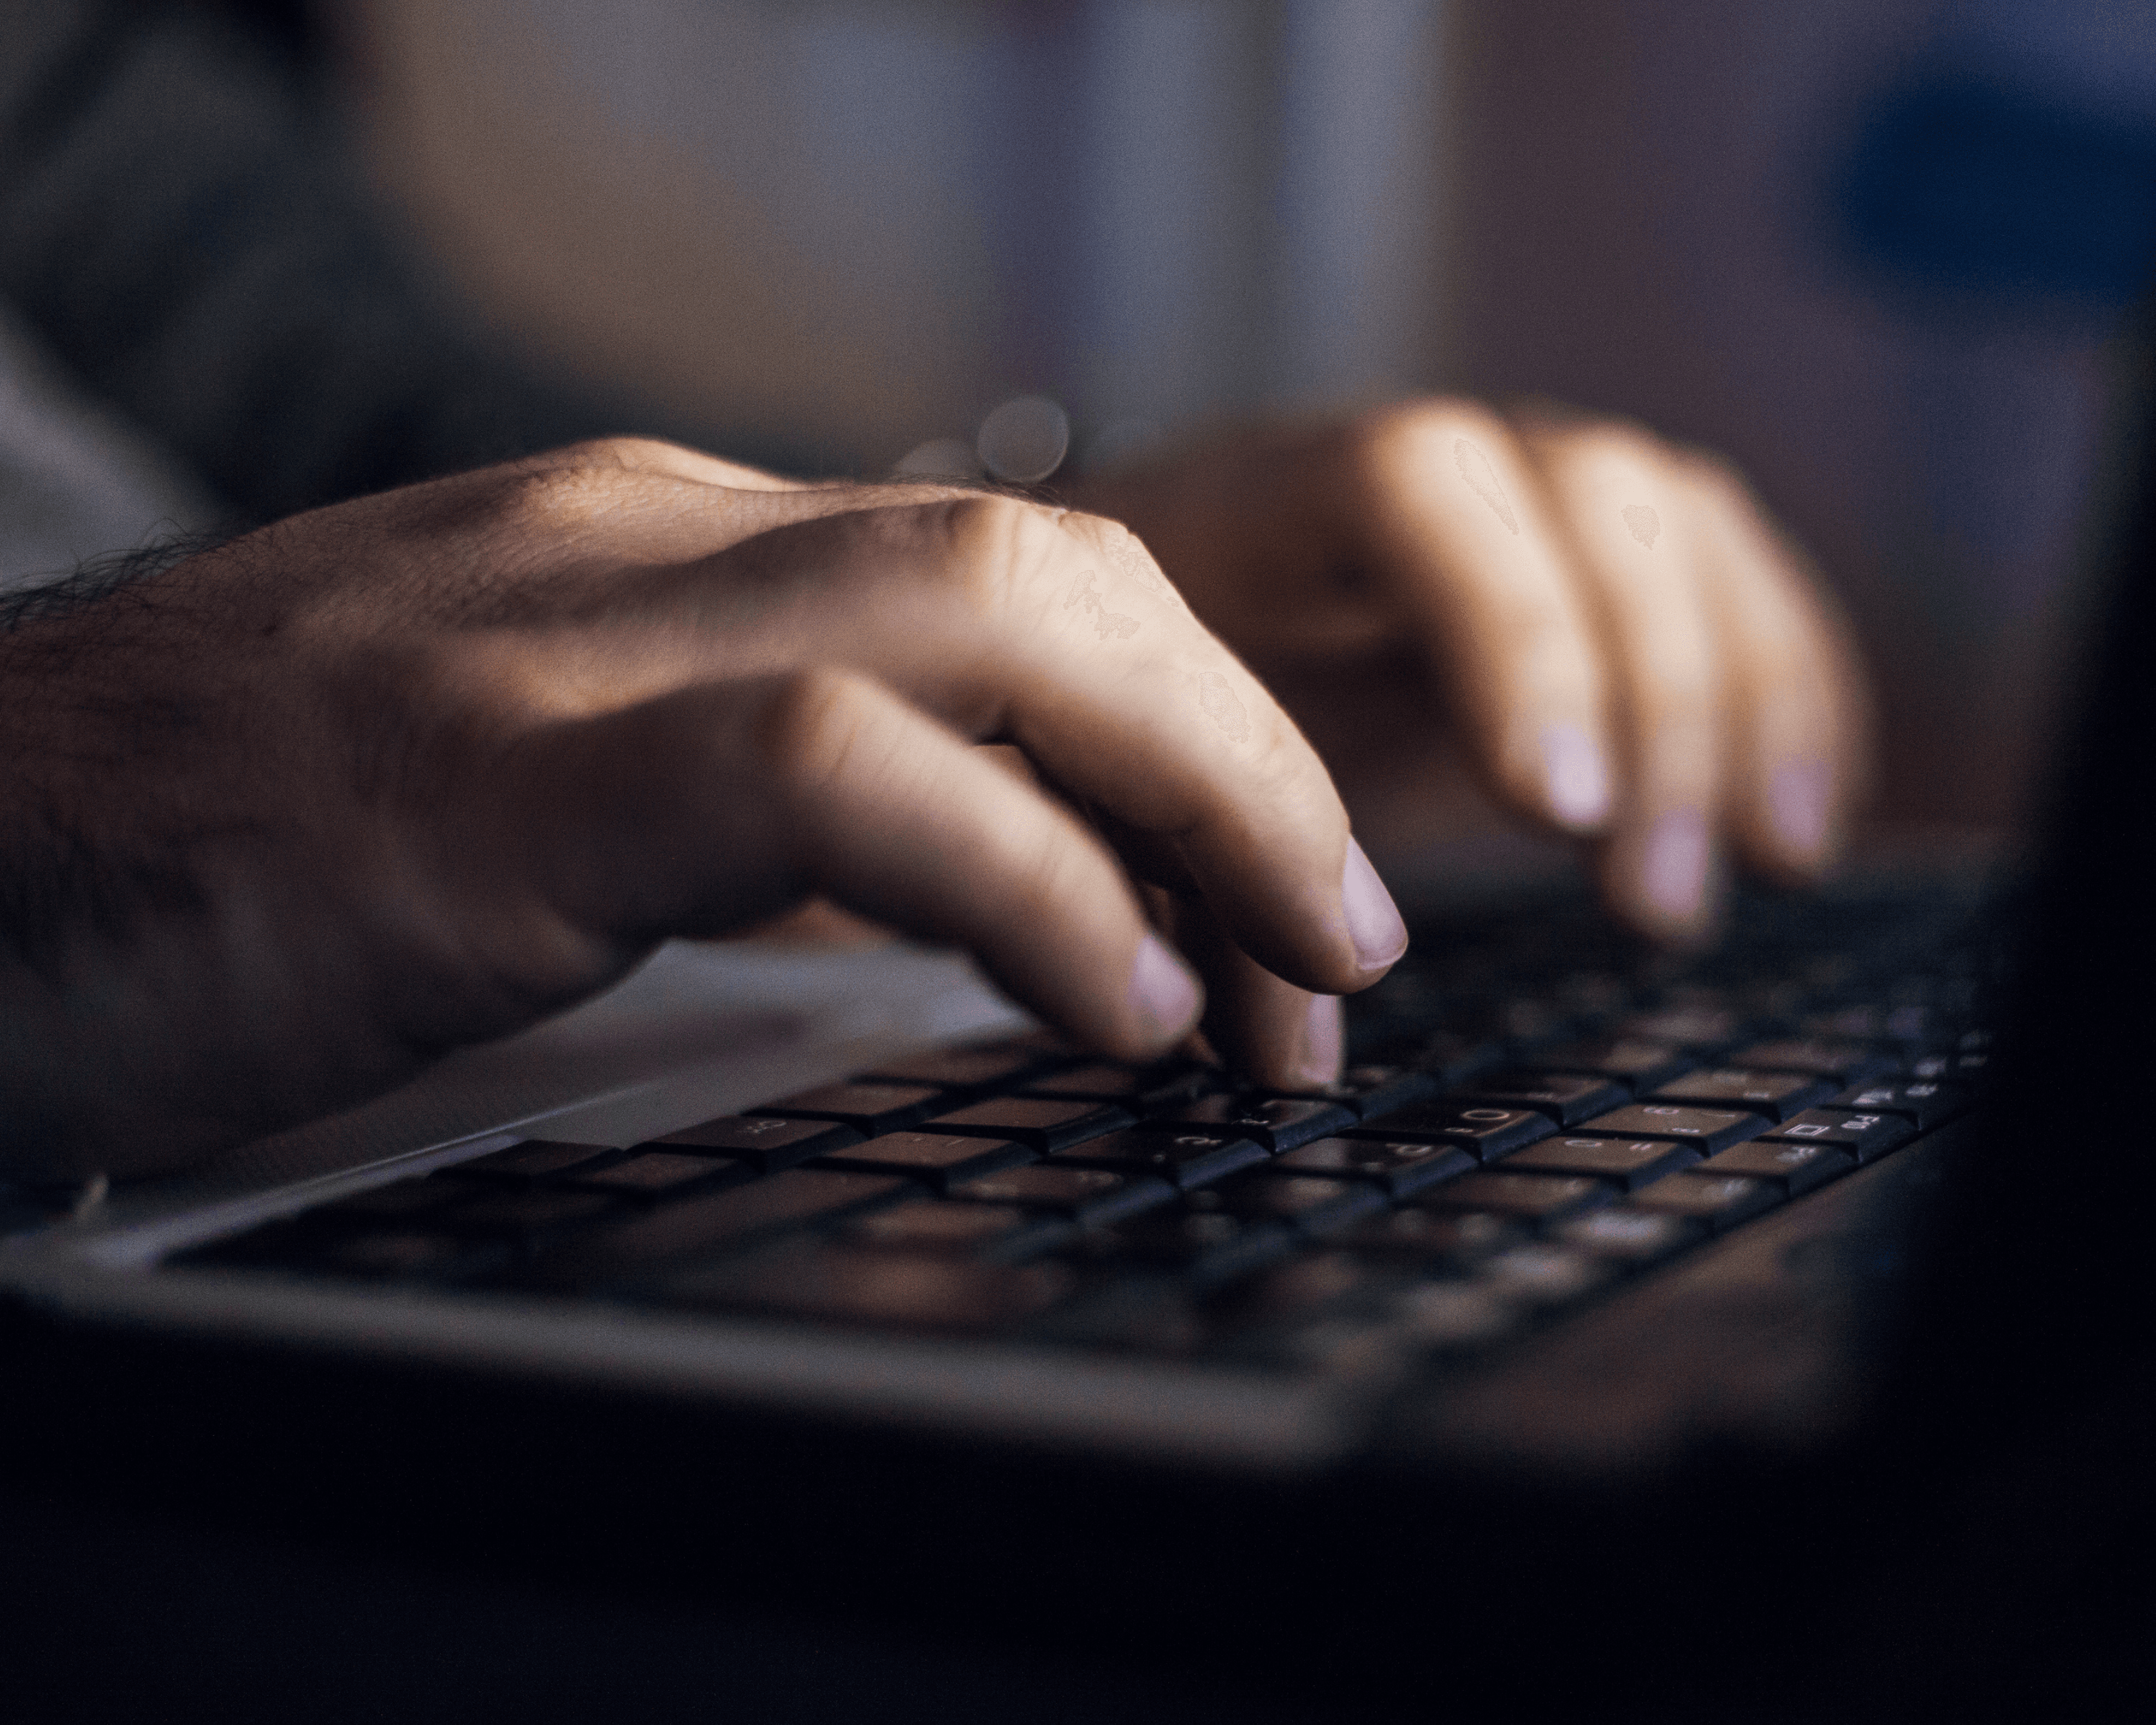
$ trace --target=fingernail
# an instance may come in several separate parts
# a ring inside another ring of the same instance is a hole
[[[1394,901],[1358,842],[1351,837],[1348,845],[1342,892],[1343,916],[1362,969],[1368,971],[1388,967],[1399,957],[1408,944],[1408,932]]]
[[[1336,996],[1320,994],[1312,997],[1306,1016],[1297,1071],[1303,1081],[1314,1086],[1330,1085],[1339,1077],[1342,1065],[1342,1019],[1341,1000]]]
[[[1601,824],[1608,816],[1610,799],[1609,782],[1603,752],[1581,726],[1568,724],[1547,726],[1541,734],[1548,804],[1554,817],[1565,826],[1589,829]]]
[[[1130,996],[1132,1005],[1163,1042],[1173,1039],[1188,1029],[1199,1011],[1201,998],[1196,979],[1157,935],[1148,933],[1139,947],[1131,976]]]
[[[1708,843],[1705,821],[1697,809],[1681,809],[1666,811],[1656,819],[1648,835],[1642,861],[1641,882],[1645,897],[1656,910],[1673,922],[1688,922],[1698,916],[1703,896],[1708,858]]]
[[[1825,847],[1831,780],[1825,763],[1816,759],[1786,761],[1774,769],[1769,780],[1769,804],[1774,824],[1786,848],[1795,856],[1807,861],[1816,860]]]

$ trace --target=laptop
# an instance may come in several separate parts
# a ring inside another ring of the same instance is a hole
[[[22,1464],[245,1513],[328,1518],[352,1536],[695,1591],[748,1558],[751,1591],[998,1635],[1107,1637],[1123,1652],[1284,1692],[1418,1697],[1493,1696],[1635,1661],[1693,1695],[1788,1677],[1784,1640],[1800,1628],[1929,1625],[1932,1679],[1985,1687],[1967,1642],[2044,1670],[2052,1623],[1979,1579],[2145,1527],[2147,1127],[2146,887],[2151,523],[2145,495],[2131,516],[2038,861],[2009,874],[1976,862],[1862,868],[1816,896],[1740,893],[1720,945],[1679,957],[1636,946],[1562,890],[1428,921],[1399,969],[1351,1004],[1348,1076],[1324,1092],[1257,1092],[1196,1061],[1118,1066],[1040,1032],[947,952],[675,945],[613,993],[521,1037],[456,1055],[409,1087],[176,1180],[8,1195],[0,1270]]]

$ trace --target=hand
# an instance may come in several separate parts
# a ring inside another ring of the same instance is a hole
[[[1794,550],[1727,467],[1630,426],[1541,413],[1507,419],[1474,403],[1432,399],[1329,425],[1247,436],[1076,485],[1072,501],[1130,525],[1209,627],[1274,687],[1329,762],[1360,827],[1387,825],[1370,788],[1435,797],[1445,749],[1461,751],[1484,788],[1531,824],[1590,841],[1605,896],[1615,912],[1655,937],[1697,937],[1713,920],[1720,855],[1791,884],[1810,880],[1828,865],[1864,767],[1866,703],[1845,633]]]
[[[901,929],[965,945],[1013,997],[1083,1041],[1126,1059],[1157,1055],[1187,1035],[1201,1010],[1199,983],[1150,927],[1127,870],[1168,892],[1213,990],[1207,1026],[1228,1055],[1274,1083],[1329,1078],[1338,1060],[1335,995],[1377,979],[1406,939],[1317,757],[1260,685],[1204,631],[1132,537],[1111,522],[1001,497],[918,486],[801,488],[662,444],[589,445],[295,516],[81,607],[31,616],[0,637],[0,721],[11,745],[0,795],[0,881],[9,947],[0,952],[0,1169],[49,1174],[167,1166],[386,1090],[454,1046],[508,1034],[610,983],[668,935],[724,935],[820,894]],[[979,743],[1015,745],[1043,786],[999,768]],[[1320,1009],[1283,1023],[1265,978]]]

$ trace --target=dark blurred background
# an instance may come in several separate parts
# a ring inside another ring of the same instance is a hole
[[[1733,0],[819,0],[787,6],[703,0],[367,0],[346,21],[380,182],[412,210],[450,272],[505,322],[590,375],[626,378],[683,407],[748,415],[842,467],[872,470],[1023,391],[1054,394],[1072,411],[1078,458],[1229,414],[1335,407],[1426,388],[1555,396],[1728,452],[1815,556],[1860,625],[1878,677],[1887,755],[1879,806],[1903,820],[1965,826],[2007,817],[2042,746],[2045,707],[2098,470],[2117,308],[2138,285],[2106,259],[2056,258],[2056,234],[2010,232],[2015,199],[2049,209],[2079,187],[2073,148],[2131,155],[2156,128],[2156,18],[2145,4]],[[1978,239],[1922,234],[1917,209],[1964,200]],[[2072,213],[2115,233],[2122,214],[2101,204]]]
[[[1878,806],[1905,825],[1957,830],[2010,819],[2040,756],[2130,355],[2118,333],[2156,239],[2156,15],[2120,0],[18,0],[14,32],[59,44],[23,72],[0,167],[0,290],[62,360],[182,457],[174,485],[259,512],[403,475],[396,449],[473,459],[504,444],[478,408],[380,407],[372,455],[300,459],[308,403],[402,365],[418,379],[433,360],[390,319],[362,317],[376,262],[294,265],[329,309],[291,327],[250,398],[286,403],[277,437],[202,431],[182,378],[158,403],[52,259],[92,254],[96,209],[38,239],[40,149],[59,162],[90,124],[64,103],[105,77],[110,108],[176,114],[234,163],[218,195],[167,215],[197,247],[245,205],[265,256],[305,189],[254,193],[285,141],[190,47],[116,73],[143,20],[240,40],[387,212],[396,264],[535,377],[608,405],[519,429],[649,426],[813,471],[878,473],[939,439],[966,443],[997,403],[1038,392],[1069,410],[1074,463],[1102,462],[1230,417],[1341,408],[1425,388],[1557,398],[1727,451],[1813,553],[1859,626],[1878,680],[1886,752]],[[144,132],[136,162],[56,182],[138,200],[191,145]],[[216,331],[299,296],[260,288],[227,295]],[[100,13],[102,61],[44,21]],[[187,76],[215,97],[171,97]]]

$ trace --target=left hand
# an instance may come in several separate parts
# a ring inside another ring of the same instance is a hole
[[[1653,937],[1696,938],[1713,922],[1722,859],[1791,885],[1813,880],[1831,861],[1846,812],[1864,775],[1866,701],[1845,630],[1796,551],[1727,465],[1625,424],[1545,414],[1508,418],[1470,401],[1428,399],[1328,424],[1247,434],[1070,487],[1071,501],[1135,531],[1207,624],[1273,687],[1327,759],[1359,821],[1371,825],[1368,789],[1401,762],[1457,754],[1499,803],[1539,829],[1584,840],[1612,911]]]
[[[1847,632],[1794,547],[1727,465],[1628,424],[1545,412],[1508,418],[1472,401],[1429,398],[1329,424],[1250,433],[1073,485],[1071,501],[1132,527],[1209,628],[1258,672],[1316,746],[1363,831],[1399,829],[1400,802],[1416,803],[1420,832],[1461,818],[1457,767],[1529,825],[1581,841],[1613,912],[1654,938],[1696,940],[1714,922],[1723,858],[1790,885],[1813,880],[1829,865],[1866,766],[1867,701]],[[1244,1015],[1315,1023],[1308,997],[1250,966]]]

